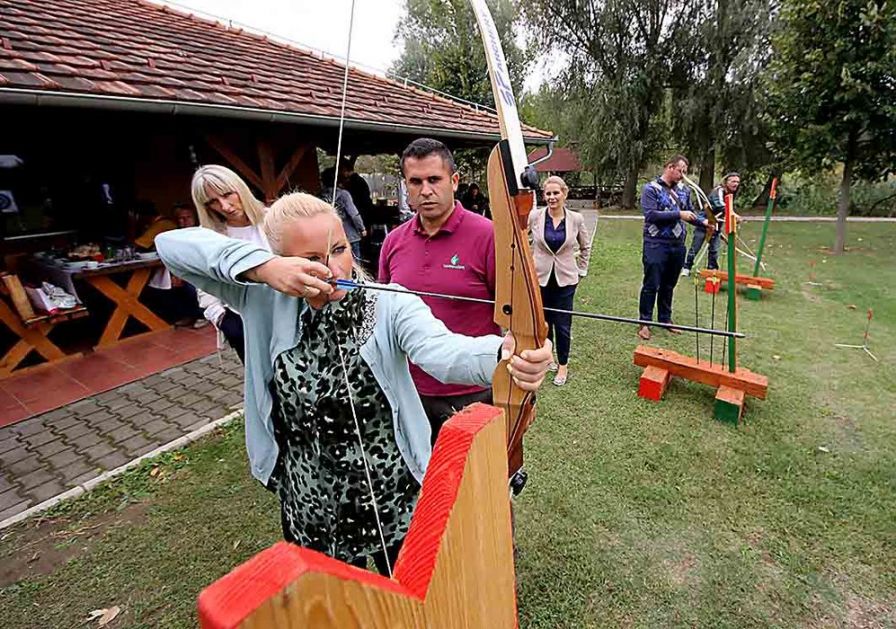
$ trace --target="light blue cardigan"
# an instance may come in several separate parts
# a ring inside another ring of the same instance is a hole
[[[276,291],[267,286],[238,279],[245,272],[275,257],[272,253],[249,242],[231,239],[207,229],[192,228],[168,231],[157,236],[155,243],[162,260],[172,273],[220,299],[241,313],[245,332],[245,407],[246,443],[253,476],[266,485],[278,458],[271,417],[273,400],[270,390],[275,359],[281,353],[296,346],[300,337],[300,314],[309,307],[305,301]],[[417,296],[384,292],[377,297],[375,330],[359,351],[382,388],[392,410],[397,444],[411,472],[421,482],[431,454],[430,427],[408,369],[408,358],[439,380],[448,383],[490,386],[502,339],[498,336],[468,337],[450,332]]]

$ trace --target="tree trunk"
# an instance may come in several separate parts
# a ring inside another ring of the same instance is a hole
[[[638,176],[638,166],[632,166],[627,173],[623,188],[621,207],[624,209],[633,209],[635,206],[636,191]]]
[[[843,173],[840,186],[837,212],[836,237],[833,254],[841,254],[845,251],[846,229],[846,221],[849,211],[852,174],[852,151],[849,151],[843,168]]]
[[[710,147],[703,157],[701,164],[699,182],[699,186],[705,193],[709,194],[714,186],[715,158],[715,149]]]

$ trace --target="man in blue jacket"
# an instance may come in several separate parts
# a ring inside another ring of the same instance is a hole
[[[686,157],[680,154],[674,156],[665,163],[663,173],[654,180],[647,183],[642,190],[641,203],[644,219],[642,260],[644,269],[644,276],[640,293],[639,314],[641,320],[652,321],[655,302],[658,310],[658,322],[671,324],[673,293],[685,260],[686,223],[696,223],[698,219],[692,208],[688,189],[680,183],[687,171],[689,163]],[[637,332],[642,340],[650,340],[650,328],[643,324]]]

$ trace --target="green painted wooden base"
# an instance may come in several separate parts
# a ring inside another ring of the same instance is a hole
[[[745,294],[746,298],[755,301],[761,300],[762,292],[762,287],[758,285],[748,285]]]
[[[717,420],[731,423],[737,425],[739,422],[743,412],[745,394],[743,390],[735,389],[722,384],[717,391],[714,409],[714,416]]]

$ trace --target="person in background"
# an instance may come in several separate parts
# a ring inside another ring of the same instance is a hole
[[[482,193],[478,184],[472,182],[461,199],[463,206],[470,211],[481,215],[490,219],[489,201]]]
[[[725,175],[723,182],[715,187],[708,196],[713,214],[716,218],[716,226],[708,243],[708,256],[707,269],[718,270],[718,255],[721,236],[724,230],[725,210],[725,196],[729,194],[736,195],[739,189],[741,179],[739,173],[732,172]],[[681,274],[688,277],[696,257],[704,243],[708,229],[708,222],[695,225],[692,239],[692,243],[687,255]],[[698,217],[703,217],[701,213]],[[736,214],[734,218],[739,218]]]
[[[343,227],[350,243],[353,256],[357,260],[361,260],[360,241],[367,234],[364,222],[349,192],[343,188],[342,172],[336,184],[335,195],[333,186],[336,173],[335,168],[331,167],[324,170],[321,176],[322,190],[320,198],[334,205],[343,223]]]
[[[233,171],[221,165],[206,165],[196,170],[191,183],[191,193],[201,226],[234,239],[249,242],[269,250],[268,242],[262,230],[266,206],[254,196],[244,181]],[[231,347],[235,350],[241,362],[245,362],[244,332],[242,319],[235,305],[227,303],[215,296],[199,290],[199,304],[203,308],[205,318],[213,324]]]
[[[468,211],[454,197],[459,178],[452,153],[441,141],[421,137],[413,142],[402,153],[400,168],[408,193],[409,206],[416,212],[415,217],[392,230],[385,239],[380,256],[378,280],[384,283],[396,283],[410,290],[431,292],[493,300],[495,293],[495,249],[493,224],[483,217]],[[411,374],[431,426],[433,444],[443,423],[458,410],[475,402],[491,402],[491,388],[473,384],[447,384],[438,380],[416,365],[411,364]],[[493,306],[489,304],[466,303],[435,297],[422,297],[435,317],[446,325],[450,331],[471,336],[501,333],[493,319]]]
[[[644,272],[639,302],[639,319],[652,322],[655,303],[658,310],[658,321],[662,323],[672,323],[672,309],[674,289],[685,260],[686,223],[698,224],[698,218],[692,209],[688,188],[680,183],[687,172],[689,163],[686,157],[680,154],[674,156],[665,163],[663,173],[645,185],[641,195],[641,205],[644,217],[642,261]],[[649,326],[645,324],[639,327],[638,336],[643,340],[649,340],[651,336]],[[677,330],[669,329],[670,333],[679,334]]]
[[[207,326],[209,322],[204,318],[203,311],[199,304],[197,290],[193,285],[172,274],[164,265],[154,273],[145,289],[143,298],[152,310],[159,313],[162,318],[178,327],[190,327],[197,329]],[[196,213],[190,205],[176,204],[173,211],[174,219],[163,219],[166,223],[170,222],[175,228],[192,227],[197,225]],[[150,226],[157,228],[163,221],[153,221]],[[146,245],[148,241],[141,236],[141,245]],[[154,237],[150,248],[155,249]],[[170,229],[164,229],[156,233],[164,233]]]
[[[355,172],[353,162],[348,160],[342,160],[340,167],[340,179],[343,183],[342,186],[350,195],[354,204],[358,211],[365,226],[365,229],[375,222],[376,208],[372,199],[371,194],[370,187],[365,179],[359,174]]]
[[[164,260],[179,274],[230,303],[238,303],[246,318],[245,432],[252,475],[279,496],[284,539],[364,568],[371,556],[381,573],[390,574],[408,529],[430,456],[429,427],[408,370],[408,357],[443,381],[488,386],[501,356],[509,357],[512,381],[527,392],[539,389],[551,358],[551,344],[513,356],[514,340],[512,334],[471,337],[449,332],[417,296],[358,289],[346,292],[325,280],[354,278],[363,283],[341,223],[332,205],[308,194],[292,193],[278,199],[267,214],[264,226],[274,253],[251,243],[234,241],[202,229],[171,231],[160,238],[159,249]]]
[[[140,236],[136,237],[134,241],[135,246],[144,251],[152,251],[155,249],[154,240],[157,235],[166,231],[172,230],[177,228],[175,221],[160,214],[153,203],[144,201],[137,204],[136,208],[138,220],[138,228],[141,232]]]
[[[571,311],[578,282],[587,275],[591,249],[591,240],[582,214],[568,210],[565,205],[569,188],[563,179],[557,176],[551,176],[543,184],[543,194],[546,206],[534,209],[529,216],[529,227],[533,255],[544,307]],[[557,363],[550,366],[558,371],[552,383],[558,386],[564,385],[568,378],[568,364],[571,339],[572,315],[545,311],[545,319],[548,325],[548,337],[553,343],[556,338]]]

